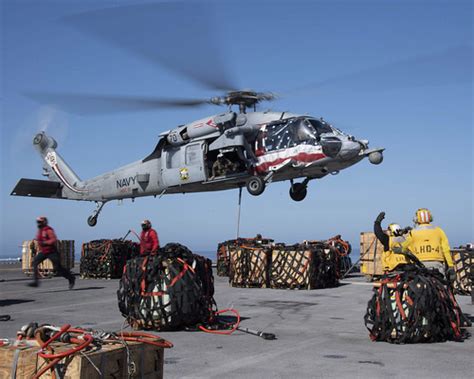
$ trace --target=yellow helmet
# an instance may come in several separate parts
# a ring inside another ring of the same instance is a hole
[[[400,225],[395,223],[391,223],[390,225],[389,223],[388,229],[391,235],[396,236],[402,235],[401,234],[401,227]]]
[[[428,209],[424,208],[421,208],[417,210],[415,215],[414,222],[417,224],[427,224],[432,222],[433,220],[432,214],[431,213]]]

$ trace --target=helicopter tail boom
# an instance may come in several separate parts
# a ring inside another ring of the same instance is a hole
[[[43,171],[44,169],[44,175],[47,176],[50,181],[61,183],[64,187],[66,194],[70,191],[72,194],[81,195],[87,193],[84,184],[78,176],[56,151],[57,143],[52,137],[48,136],[43,132],[40,132],[34,137],[33,144],[40,154],[44,162]]]

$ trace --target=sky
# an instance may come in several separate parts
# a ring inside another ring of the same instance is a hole
[[[238,190],[145,198],[107,203],[94,229],[85,222],[95,207],[94,203],[13,197],[9,194],[20,177],[41,179],[42,164],[30,141],[36,132],[44,129],[59,141],[58,151],[83,180],[142,158],[152,151],[162,131],[226,110],[210,105],[195,109],[158,109],[154,111],[81,116],[66,112],[60,107],[36,102],[22,94],[31,91],[157,96],[180,98],[208,97],[220,95],[175,72],[182,60],[201,62],[211,55],[225,67],[239,87],[280,93],[279,101],[261,105],[260,110],[273,109],[322,117],[351,135],[370,141],[370,147],[386,147],[383,164],[374,167],[366,160],[333,176],[310,182],[306,199],[298,204],[288,197],[289,182],[272,183],[259,198],[243,192],[240,236],[263,235],[289,244],[308,239],[324,239],[340,234],[358,250],[360,232],[370,230],[379,211],[386,211],[386,221],[409,226],[417,208],[428,207],[434,215],[434,223],[445,229],[452,246],[473,242],[473,137],[472,92],[473,10],[471,1],[246,1],[222,1],[202,6],[202,12],[192,13],[202,2],[181,2],[183,17],[156,15],[157,34],[151,31],[143,45],[168,58],[168,64],[159,65],[77,29],[69,16],[97,9],[151,3],[144,1],[1,1],[1,77],[0,256],[18,256],[21,242],[35,237],[35,216],[46,214],[60,239],[75,239],[77,252],[82,242],[102,238],[120,238],[130,229],[139,229],[141,219],[150,218],[162,242],[181,242],[196,251],[214,251],[218,242],[236,237]],[[215,42],[203,47],[201,38],[187,27],[202,16]],[[144,23],[122,19],[124,36],[141,31]]]

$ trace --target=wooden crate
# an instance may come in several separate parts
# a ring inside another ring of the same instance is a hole
[[[39,250],[39,245],[34,239],[29,241],[24,241],[22,245],[22,271],[27,275],[33,275],[33,260]],[[72,269],[74,266],[74,240],[57,240],[57,247],[60,257],[61,265],[67,269]],[[52,262],[48,259],[39,264],[39,272],[41,276],[53,275],[54,272]]]
[[[468,295],[472,293],[473,286],[473,282],[471,278],[474,265],[474,251],[462,248],[457,248],[451,250],[452,257],[456,274],[456,279],[453,285],[456,294],[464,295]]]
[[[310,289],[312,254],[311,250],[291,248],[289,249],[283,247],[272,250],[272,263],[270,269],[270,286],[273,288],[285,288],[292,289],[296,288],[305,289]]]
[[[104,344],[101,349],[94,347],[83,355],[77,354],[68,363],[64,360],[59,363],[65,365],[64,379],[88,379],[111,378],[124,379],[129,378],[128,372],[126,348],[121,344]],[[43,366],[44,360],[36,355],[40,347],[31,346],[18,348],[18,356],[15,360],[17,348],[10,346],[8,347],[0,347],[0,378],[29,379]],[[163,378],[164,349],[147,344],[132,342],[126,343],[130,352],[130,359],[134,364],[136,371],[132,378],[155,379]],[[60,343],[53,344],[56,353],[69,349],[71,345]],[[52,379],[51,373],[47,372],[41,376],[41,379]],[[16,375],[12,375],[12,369],[16,359]]]
[[[241,246],[234,250],[230,250],[229,282],[232,286],[239,287],[268,287],[268,257],[269,253],[266,248],[243,247]]]
[[[360,251],[361,273],[362,273],[368,276],[378,276],[384,274],[382,263],[382,254],[384,250],[383,245],[377,239],[373,232],[361,232],[360,237]]]

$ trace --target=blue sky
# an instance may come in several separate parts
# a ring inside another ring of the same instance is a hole
[[[340,233],[358,249],[360,231],[370,230],[378,211],[386,210],[388,220],[410,225],[415,209],[425,206],[432,210],[436,223],[445,230],[453,246],[473,240],[472,70],[473,16],[472,1],[282,1],[220,2],[214,8],[216,13],[206,21],[215,25],[215,35],[226,62],[240,87],[289,93],[276,102],[262,105],[261,109],[283,110],[323,117],[350,134],[369,140],[372,147],[386,147],[384,163],[375,167],[366,160],[338,175],[311,182],[307,198],[301,203],[292,202],[288,197],[289,182],[271,184],[261,197],[252,197],[244,191],[241,230],[243,237],[260,233],[284,242],[293,243],[306,239],[324,239]],[[200,97],[218,95],[178,75],[168,68],[147,62],[128,52],[79,32],[61,20],[66,16],[104,7],[145,3],[134,1],[5,1],[1,2],[1,140],[0,255],[11,256],[19,252],[20,241],[34,237],[36,215],[47,215],[60,238],[81,242],[99,238],[119,238],[145,218],[151,219],[163,242],[179,241],[196,250],[213,250],[218,242],[235,237],[238,191],[165,196],[161,199],[145,198],[106,205],[95,228],[88,227],[85,220],[94,208],[92,203],[9,197],[9,193],[20,177],[41,178],[41,162],[31,145],[31,137],[43,126],[59,140],[59,151],[81,178],[88,178],[143,157],[152,151],[161,131],[223,110],[212,106],[189,110],[170,110],[97,116],[78,116],[36,103],[20,94],[28,90],[182,97]],[[174,35],[168,43],[189,48],[189,59],[199,59],[202,52],[189,35],[185,44],[182,35]],[[123,26],[124,32],[142,27],[131,22]],[[157,36],[156,49],[164,45]]]

